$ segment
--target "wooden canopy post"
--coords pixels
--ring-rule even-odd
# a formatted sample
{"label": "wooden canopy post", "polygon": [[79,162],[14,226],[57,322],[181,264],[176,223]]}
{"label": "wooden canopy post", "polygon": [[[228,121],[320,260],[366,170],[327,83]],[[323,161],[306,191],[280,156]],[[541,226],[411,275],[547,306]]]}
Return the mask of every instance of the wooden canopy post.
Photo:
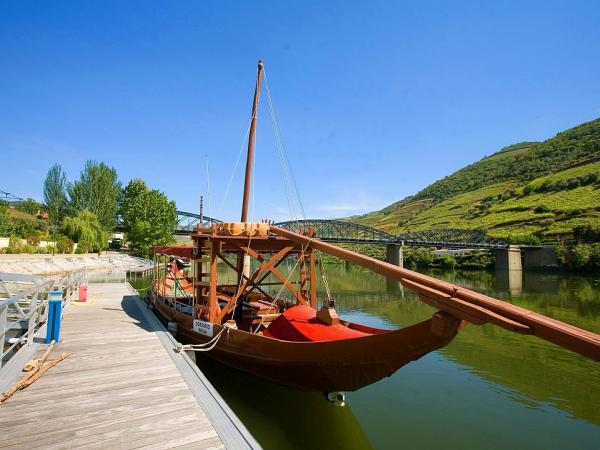
{"label": "wooden canopy post", "polygon": [[203,264],[202,260],[203,254],[198,242],[196,242],[197,245],[193,268],[194,272],[193,282],[194,284],[194,288],[195,306],[193,310],[194,312],[194,318],[200,319],[202,306],[206,304],[206,301],[203,295],[203,288],[202,284],[203,278]]}
{"label": "wooden canopy post", "polygon": [[300,270],[299,290],[302,295],[306,298],[307,294],[306,287],[307,280],[306,273],[306,263],[305,256],[304,252],[301,252],[298,256],[299,260]]}
{"label": "wooden canopy post", "polygon": [[211,244],[210,267],[209,296],[209,321],[212,323],[216,323],[218,316],[217,310],[218,302],[217,294],[218,260],[218,256],[220,248],[220,242],[212,239]]}
{"label": "wooden canopy post", "polygon": [[245,253],[243,252],[237,252],[236,256],[237,260],[237,268],[236,266],[237,274],[237,282],[238,286],[240,285],[245,275],[247,276],[244,272],[244,263]]}
{"label": "wooden canopy post", "polygon": [[317,309],[317,294],[316,290],[317,286],[316,275],[316,257],[315,252],[311,248],[308,253],[309,263],[309,275],[310,291],[310,295],[309,302],[310,300],[310,305],[313,309]]}

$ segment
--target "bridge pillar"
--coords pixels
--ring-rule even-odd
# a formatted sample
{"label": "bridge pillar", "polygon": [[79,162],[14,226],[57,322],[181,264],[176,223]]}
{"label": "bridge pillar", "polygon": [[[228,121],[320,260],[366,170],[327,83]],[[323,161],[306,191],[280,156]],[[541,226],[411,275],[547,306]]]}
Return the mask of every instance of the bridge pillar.
{"label": "bridge pillar", "polygon": [[388,243],[386,246],[386,262],[396,265],[403,268],[403,244],[392,243]]}
{"label": "bridge pillar", "polygon": [[510,245],[506,248],[498,249],[495,250],[495,270],[515,270],[522,271],[521,250],[518,245]]}
{"label": "bridge pillar", "polygon": [[496,277],[501,284],[507,285],[509,291],[511,295],[516,297],[521,295],[522,291],[523,278],[521,252],[521,248],[517,245],[509,245],[507,248],[495,250],[495,261]]}

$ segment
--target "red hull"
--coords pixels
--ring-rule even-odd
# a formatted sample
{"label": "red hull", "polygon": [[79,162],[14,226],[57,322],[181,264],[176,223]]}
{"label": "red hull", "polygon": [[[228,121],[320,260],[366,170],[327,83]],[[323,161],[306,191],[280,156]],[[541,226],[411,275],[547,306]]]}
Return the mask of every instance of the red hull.
{"label": "red hull", "polygon": [[[206,353],[211,357],[227,365],[262,378],[304,390],[328,392],[335,391],[353,391],[391,375],[402,366],[448,344],[458,332],[460,320],[438,313],[433,318],[406,328],[389,332],[359,325],[350,325],[362,331],[375,333],[364,337],[326,342],[294,342],[275,339],[235,329],[225,329],[214,349]],[[178,340],[188,344],[204,344],[212,338],[192,330],[192,317],[173,310],[160,301],[154,301],[155,310],[163,320],[176,320],[178,324]],[[213,325],[214,336],[222,330],[223,326]],[[436,334],[432,329],[444,331]],[[443,327],[438,326],[440,321],[444,323]]]}

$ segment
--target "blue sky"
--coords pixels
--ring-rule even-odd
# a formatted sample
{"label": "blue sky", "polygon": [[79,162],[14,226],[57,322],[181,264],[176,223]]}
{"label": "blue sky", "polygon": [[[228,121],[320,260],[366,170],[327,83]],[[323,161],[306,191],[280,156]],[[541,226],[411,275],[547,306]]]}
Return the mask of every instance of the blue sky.
{"label": "blue sky", "polygon": [[[200,193],[207,193],[206,164],[209,160],[212,215],[227,219],[238,220],[241,198],[243,163],[239,167],[229,195],[219,213],[219,208],[248,124],[258,57],[264,59],[282,136],[306,212],[309,217],[338,217],[379,209],[504,146],[521,141],[546,139],[571,126],[600,117],[600,3],[591,1],[489,2],[387,2],[317,1],[313,2],[141,1],[22,1],[0,1],[0,189],[25,197],[41,198],[43,180],[50,165],[59,161],[73,180],[87,159],[101,160],[117,169],[123,182],[140,177],[175,200],[180,209],[196,211]],[[290,217],[274,142],[267,101],[262,93],[258,127],[254,219]]]}

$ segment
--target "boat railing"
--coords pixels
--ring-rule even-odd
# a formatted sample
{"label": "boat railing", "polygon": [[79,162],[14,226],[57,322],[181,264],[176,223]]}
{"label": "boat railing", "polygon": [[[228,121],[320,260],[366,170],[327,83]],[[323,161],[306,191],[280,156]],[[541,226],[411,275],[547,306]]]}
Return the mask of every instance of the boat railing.
{"label": "boat railing", "polygon": [[86,279],[86,272],[84,268],[64,275],[56,279],[45,279],[39,276],[7,273],[0,273],[0,338],[2,345],[0,352],[0,375],[2,375],[3,367],[22,350],[33,344],[43,326],[47,321],[48,310],[47,305],[48,293],[52,290],[62,290],[63,309],[72,303],[76,297],[78,288]]}
{"label": "boat railing", "polygon": [[174,309],[179,312],[190,315],[192,314],[193,309],[191,305],[184,303],[178,301],[173,298],[169,297],[161,296],[163,302],[167,304],[170,308]]}

